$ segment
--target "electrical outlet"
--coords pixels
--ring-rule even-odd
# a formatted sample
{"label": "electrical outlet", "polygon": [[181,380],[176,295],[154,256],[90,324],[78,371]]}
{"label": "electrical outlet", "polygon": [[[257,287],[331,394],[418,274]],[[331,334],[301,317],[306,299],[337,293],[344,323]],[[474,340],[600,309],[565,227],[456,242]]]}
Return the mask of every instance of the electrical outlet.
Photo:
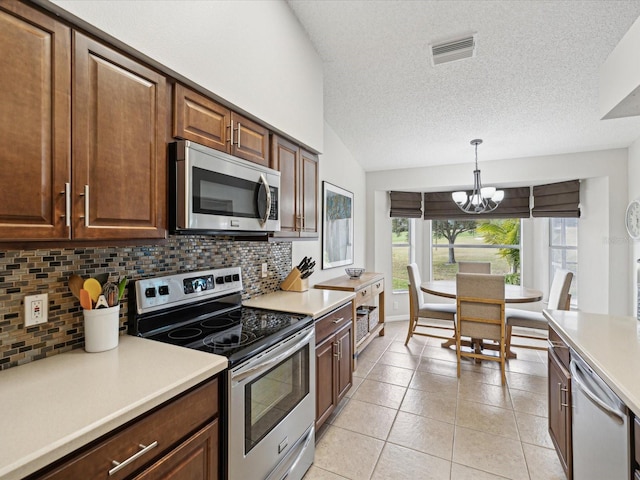
{"label": "electrical outlet", "polygon": [[268,264],[266,263],[262,263],[262,267],[261,265],[262,271],[262,278],[266,278],[268,275]]}
{"label": "electrical outlet", "polygon": [[394,301],[393,304],[393,309],[396,310],[399,308],[399,305],[397,301]]}
{"label": "electrical outlet", "polygon": [[25,308],[25,327],[48,322],[48,293],[35,295],[25,296],[24,302]]}

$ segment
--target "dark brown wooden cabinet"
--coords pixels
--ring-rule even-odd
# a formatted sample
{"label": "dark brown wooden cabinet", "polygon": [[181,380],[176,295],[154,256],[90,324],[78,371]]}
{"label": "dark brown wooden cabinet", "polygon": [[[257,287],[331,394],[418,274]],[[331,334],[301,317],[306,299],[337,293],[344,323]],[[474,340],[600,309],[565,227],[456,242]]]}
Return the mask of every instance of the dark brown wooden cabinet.
{"label": "dark brown wooden cabinet", "polygon": [[13,53],[2,58],[3,74],[0,79],[0,141],[6,147],[0,155],[3,168],[8,174],[0,178],[0,241],[85,240],[164,238],[166,233],[166,152],[165,142],[166,107],[165,77],[65,26],[54,19],[20,2],[8,0],[0,4],[0,51]]}
{"label": "dark brown wooden cabinet", "polygon": [[548,383],[549,433],[568,480],[572,480],[572,457],[571,378],[569,370],[569,353],[568,346],[550,326],[549,331],[548,370]]}
{"label": "dark brown wooden cabinet", "polygon": [[74,31],[73,134],[73,157],[72,204],[74,237],[80,239],[100,239],[165,238],[166,208],[166,149],[164,133],[166,118],[165,98],[166,81],[164,76],[79,33]]}
{"label": "dark brown wooden cabinet", "polygon": [[3,173],[0,177],[0,240],[46,240],[69,239],[71,234],[66,206],[70,183],[71,153],[70,147],[71,131],[71,33],[69,28],[49,17],[14,0],[0,2],[0,52],[4,52],[2,59],[2,73],[0,77],[0,143],[3,147],[0,156]]}
{"label": "dark brown wooden cabinet", "polygon": [[280,207],[281,231],[274,233],[275,237],[310,238],[318,238],[318,180],[319,176],[317,156],[306,151],[295,144],[278,136],[272,135],[272,167],[281,172]]}
{"label": "dark brown wooden cabinet", "polygon": [[109,434],[87,448],[72,454],[60,464],[33,475],[29,479],[64,480],[73,478],[154,479],[214,480],[220,478],[218,417],[219,413],[219,379],[215,377],[148,414],[133,421],[113,434]]}
{"label": "dark brown wooden cabinet", "polygon": [[174,137],[192,141],[265,166],[270,166],[269,149],[269,130],[263,126],[180,84],[176,84],[174,90],[174,100],[173,133]]}
{"label": "dark brown wooden cabinet", "polygon": [[316,432],[322,426],[348,391],[352,385],[353,359],[353,351],[352,302],[349,303],[324,316],[316,321]]}

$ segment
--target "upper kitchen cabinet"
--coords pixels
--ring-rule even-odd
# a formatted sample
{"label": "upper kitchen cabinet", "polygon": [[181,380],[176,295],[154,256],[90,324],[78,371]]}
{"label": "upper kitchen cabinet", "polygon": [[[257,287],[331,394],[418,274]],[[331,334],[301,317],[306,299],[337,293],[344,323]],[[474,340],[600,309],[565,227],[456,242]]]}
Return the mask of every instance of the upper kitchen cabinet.
{"label": "upper kitchen cabinet", "polygon": [[281,230],[273,235],[278,237],[309,238],[318,238],[318,161],[317,156],[280,137],[272,135],[272,167],[281,172],[280,212],[281,224]]}
{"label": "upper kitchen cabinet", "polygon": [[269,166],[269,130],[259,124],[248,119],[202,95],[179,84],[175,84],[174,101],[173,132],[174,137],[190,140],[195,142],[265,166]]}
{"label": "upper kitchen cabinet", "polygon": [[73,131],[72,135],[73,157],[72,204],[74,237],[80,239],[106,239],[165,238],[166,208],[166,145],[164,131],[166,123],[166,80],[162,75],[79,33],[74,31]]}
{"label": "upper kitchen cabinet", "polygon": [[69,205],[71,116],[70,107],[71,65],[70,30],[59,22],[16,1],[8,0],[0,3],[0,50],[2,54],[2,74],[0,78],[0,143],[3,147],[0,156],[0,162],[4,173],[0,178],[0,240],[28,239],[33,240],[68,239],[70,235]]}

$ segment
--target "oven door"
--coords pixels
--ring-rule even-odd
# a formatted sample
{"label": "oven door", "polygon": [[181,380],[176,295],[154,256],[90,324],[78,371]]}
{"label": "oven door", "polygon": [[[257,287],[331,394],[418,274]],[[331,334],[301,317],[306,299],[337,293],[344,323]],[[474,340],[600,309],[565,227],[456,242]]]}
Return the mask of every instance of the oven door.
{"label": "oven door", "polygon": [[279,214],[279,201],[280,172],[189,142],[184,142],[184,161],[176,161],[176,169],[177,183],[184,186],[178,189],[176,213],[176,229],[189,230],[199,230],[263,232],[279,231],[280,227]]}
{"label": "oven door", "polygon": [[315,420],[315,326],[311,326],[287,338],[269,350],[232,369],[229,374],[228,474],[231,479],[264,480],[277,467],[284,464],[291,465],[288,479],[301,478],[312,462],[315,448],[313,439],[309,441]]}

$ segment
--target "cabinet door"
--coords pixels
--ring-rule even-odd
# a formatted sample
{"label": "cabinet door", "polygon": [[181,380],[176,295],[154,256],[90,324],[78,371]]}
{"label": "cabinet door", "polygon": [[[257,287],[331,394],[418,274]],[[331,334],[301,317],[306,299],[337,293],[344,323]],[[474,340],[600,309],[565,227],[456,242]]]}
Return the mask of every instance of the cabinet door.
{"label": "cabinet door", "polygon": [[192,141],[225,152],[230,152],[230,146],[228,134],[230,130],[231,113],[229,109],[177,83],[174,90],[173,136]]}
{"label": "cabinet door", "polygon": [[569,373],[560,362],[556,355],[549,349],[548,360],[548,377],[549,385],[548,389],[549,421],[549,432],[557,452],[562,465],[569,480],[572,478],[571,469],[571,406],[570,375]]}
{"label": "cabinet door", "polygon": [[297,236],[301,219],[298,215],[299,201],[299,164],[298,160],[299,156],[299,148],[294,144],[276,136],[272,136],[272,167],[281,173],[280,184],[280,211],[281,231],[274,234],[276,236],[288,237]]}
{"label": "cabinet door", "polygon": [[161,480],[169,478],[173,480],[215,480],[219,478],[218,445],[219,438],[218,421],[215,420],[171,451],[157,462],[135,478],[135,480]]}
{"label": "cabinet door", "polygon": [[339,353],[337,371],[337,404],[343,398],[350,388],[352,384],[352,377],[353,337],[353,330],[350,318],[348,326],[339,331],[336,335],[336,341]]}
{"label": "cabinet door", "polygon": [[336,363],[335,359],[337,355],[335,343],[335,335],[333,335],[316,345],[316,431],[326,420],[333,411],[337,403],[336,391],[335,387],[336,379]]}
{"label": "cabinet door", "polygon": [[0,77],[0,115],[0,164],[4,173],[0,178],[0,240],[67,239],[71,236],[67,225],[65,184],[70,183],[70,153],[71,118],[70,103],[71,75],[71,34],[67,27],[17,1],[9,0],[0,3],[0,50],[2,54],[2,73]]}
{"label": "cabinet door", "polygon": [[231,154],[239,157],[268,167],[270,165],[269,154],[269,130],[262,126],[233,112],[231,113],[232,127],[234,130]]}
{"label": "cabinet door", "polygon": [[75,238],[98,239],[164,238],[166,219],[166,145],[165,141],[166,109],[166,82],[163,76],[99,43],[75,32],[73,118],[73,199],[74,219],[73,226]]}
{"label": "cabinet door", "polygon": [[301,236],[306,237],[318,237],[318,231],[318,161],[317,156],[303,150],[300,151],[301,170],[301,182],[302,190],[300,196],[302,205],[301,208],[302,221],[301,228]]}

